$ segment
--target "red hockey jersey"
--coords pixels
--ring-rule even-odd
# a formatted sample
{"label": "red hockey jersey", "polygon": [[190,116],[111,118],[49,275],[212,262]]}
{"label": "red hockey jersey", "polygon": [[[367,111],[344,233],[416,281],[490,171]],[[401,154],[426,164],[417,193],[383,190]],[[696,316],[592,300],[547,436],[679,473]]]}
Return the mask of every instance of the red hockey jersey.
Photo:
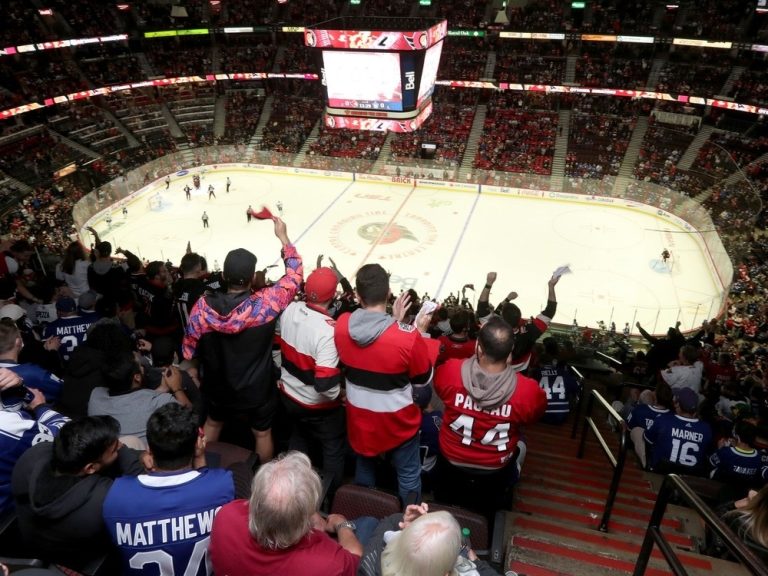
{"label": "red hockey jersey", "polygon": [[534,423],[541,418],[547,407],[546,395],[535,380],[518,373],[514,385],[514,391],[508,400],[493,410],[482,410],[469,394],[462,380],[461,366],[470,360],[451,359],[436,370],[434,385],[435,392],[445,404],[442,424],[439,436],[440,450],[444,457],[455,465],[486,469],[498,469],[504,467],[515,451],[521,432],[521,426]]}

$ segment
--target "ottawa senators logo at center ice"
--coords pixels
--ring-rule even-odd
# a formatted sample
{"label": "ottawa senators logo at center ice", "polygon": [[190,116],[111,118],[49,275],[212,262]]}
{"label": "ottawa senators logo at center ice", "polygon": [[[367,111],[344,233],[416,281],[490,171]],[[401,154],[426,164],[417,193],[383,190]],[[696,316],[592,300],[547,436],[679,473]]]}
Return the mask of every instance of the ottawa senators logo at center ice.
{"label": "ottawa senators logo at center ice", "polygon": [[411,240],[418,242],[418,238],[406,226],[393,223],[388,225],[383,222],[375,222],[360,226],[357,231],[358,235],[370,243],[389,244],[396,242],[402,239]]}

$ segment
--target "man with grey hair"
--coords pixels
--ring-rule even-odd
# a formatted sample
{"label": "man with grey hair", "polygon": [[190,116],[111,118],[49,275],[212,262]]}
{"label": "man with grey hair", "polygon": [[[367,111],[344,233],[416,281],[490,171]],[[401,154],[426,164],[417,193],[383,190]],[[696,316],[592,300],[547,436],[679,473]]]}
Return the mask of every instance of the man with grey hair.
{"label": "man with grey hair", "polygon": [[[236,500],[222,507],[214,520],[210,551],[214,572],[231,576],[266,576],[276,574],[283,576],[355,576],[363,549],[355,534],[355,524],[336,514],[331,514],[325,521],[317,512],[321,496],[321,480],[312,468],[308,457],[301,452],[291,451],[261,466],[253,480],[250,501]],[[338,541],[331,539],[328,534],[335,534]]]}

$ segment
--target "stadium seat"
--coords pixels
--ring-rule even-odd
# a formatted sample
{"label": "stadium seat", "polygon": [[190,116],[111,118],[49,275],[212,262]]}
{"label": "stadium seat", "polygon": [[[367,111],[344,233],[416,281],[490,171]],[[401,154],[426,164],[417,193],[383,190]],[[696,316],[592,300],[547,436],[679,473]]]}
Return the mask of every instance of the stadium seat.
{"label": "stadium seat", "polygon": [[370,516],[380,519],[402,511],[399,499],[396,495],[382,491],[352,484],[347,484],[342,486],[336,491],[331,508],[331,514],[340,514],[348,518],[358,518],[364,516]]}
{"label": "stadium seat", "polygon": [[493,523],[493,530],[489,530],[489,524],[484,515],[456,506],[447,505],[439,503],[429,503],[429,512],[440,511],[446,511],[452,514],[462,527],[470,529],[470,539],[472,547],[476,554],[497,567],[503,565],[504,548],[505,544],[504,533],[506,522],[506,512],[502,510],[497,511]]}

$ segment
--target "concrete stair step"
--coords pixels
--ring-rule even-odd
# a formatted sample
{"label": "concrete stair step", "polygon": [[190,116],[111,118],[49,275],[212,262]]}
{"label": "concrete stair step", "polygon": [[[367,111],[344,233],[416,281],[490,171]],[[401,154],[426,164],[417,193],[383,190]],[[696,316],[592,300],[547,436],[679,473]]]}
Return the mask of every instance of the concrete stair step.
{"label": "concrete stair step", "polygon": [[547,569],[534,564],[528,563],[518,560],[513,560],[508,563],[507,569],[513,571],[521,576],[571,576],[568,573],[560,571]]}
{"label": "concrete stair step", "polygon": [[[537,477],[535,485],[544,489],[550,489],[567,491],[570,494],[605,502],[607,495],[607,490],[595,489],[591,489],[586,487],[576,486],[570,483],[563,483],[543,477]],[[623,495],[620,487],[616,500],[617,505],[619,503],[650,511],[654,505],[654,500],[649,497],[639,497],[635,495]],[[522,486],[528,483],[521,483]]]}
{"label": "concrete stair step", "polygon": [[[629,551],[609,550],[596,551],[585,549],[583,541],[573,541],[558,535],[527,532],[511,536],[509,552],[510,562],[514,560],[532,561],[538,566],[559,572],[575,575],[587,574],[601,576],[633,573],[637,554]],[[684,552],[677,554],[690,575],[732,574],[731,570],[736,570],[741,574],[746,573],[739,565],[691,553]],[[665,561],[659,557],[652,557],[645,572],[646,576],[660,576],[672,574]]]}
{"label": "concrete stair step", "polygon": [[[532,455],[530,449],[523,468],[523,476],[535,476],[550,478],[598,488],[608,488],[611,480],[612,470],[607,466],[592,473],[588,470],[572,467],[565,465],[559,468],[552,465],[552,459],[537,455]],[[636,495],[650,498],[649,491],[655,500],[655,495],[650,489],[650,481],[640,478],[622,477],[621,485],[623,493]]]}
{"label": "concrete stair step", "polygon": [[[559,454],[553,451],[553,447],[548,446],[537,443],[535,445],[536,451],[531,461],[538,462],[538,458],[551,461],[559,466],[588,473],[597,473],[609,477],[613,474],[613,470],[610,466],[600,467],[595,465],[595,463],[586,457],[580,458],[577,457],[577,449],[575,446],[573,451],[564,450]],[[634,463],[628,454],[624,467],[622,475],[622,479],[630,479],[637,482],[647,481],[646,474],[640,467],[634,465]],[[603,460],[606,460],[601,449],[599,454]]]}
{"label": "concrete stair step", "polygon": [[[569,439],[526,434],[526,441],[528,445],[535,448],[534,452],[542,452],[576,457],[579,446],[579,438],[573,439]],[[598,455],[604,459],[602,447],[591,433],[585,443],[585,459],[590,460],[594,459],[588,454]],[[618,440],[606,437],[605,440],[611,450],[616,454],[619,449]]]}
{"label": "concrete stair step", "polygon": [[[553,502],[558,502],[566,504],[577,503],[582,507],[593,511],[602,514],[607,496],[607,492],[596,491],[589,495],[582,493],[576,494],[565,485],[559,487],[543,486],[539,482],[535,484],[520,484],[515,488],[516,494],[522,498],[529,498],[548,499]],[[638,519],[648,519],[653,508],[653,502],[646,500],[625,500],[614,502],[614,510],[624,510],[634,513]]]}
{"label": "concrete stair step", "polygon": [[[569,508],[573,510],[578,510],[599,516],[603,514],[605,500],[599,502],[573,497],[565,491],[537,490],[535,486],[527,486],[519,485],[515,491],[515,496],[529,502],[537,501]],[[650,517],[650,510],[639,510],[623,505],[614,505],[612,512],[612,518],[623,521],[636,521],[645,527]],[[682,520],[673,515],[672,510],[668,510],[662,525],[678,530],[682,527]]]}
{"label": "concrete stair step", "polygon": [[[586,556],[596,556],[598,560],[589,563],[602,564],[604,559],[614,560],[634,566],[641,548],[641,541],[629,542],[611,538],[604,534],[594,530],[591,534],[583,533],[569,529],[563,529],[557,532],[545,532],[534,528],[535,524],[528,527],[522,524],[517,526],[510,541],[511,545],[528,545],[536,549],[541,549],[548,545],[558,548],[563,547],[580,553]],[[678,557],[687,568],[697,568],[703,570],[711,570],[712,566],[711,558],[692,552],[680,550],[675,550]],[[654,549],[649,564],[650,568],[666,569],[666,561],[659,550]],[[569,555],[578,558],[574,553]]]}
{"label": "concrete stair step", "polygon": [[[603,552],[628,554],[628,559],[634,561],[637,557],[641,548],[642,540],[632,535],[621,533],[604,533],[593,529],[563,523],[552,519],[533,517],[528,515],[510,512],[507,516],[507,534],[514,535],[529,535],[538,534],[579,543],[585,551]],[[694,545],[683,546],[675,544],[675,551],[697,557],[692,561],[693,565],[704,565]],[[661,553],[655,547],[651,557],[662,559]]]}
{"label": "concrete stair step", "polygon": [[[519,512],[533,515],[539,518],[546,518],[591,529],[597,529],[603,511],[596,512],[578,505],[571,505],[553,502],[548,499],[527,498],[516,497],[513,508],[515,512]],[[609,532],[628,534],[640,539],[644,536],[647,527],[649,514],[644,520],[632,516],[622,516],[619,510],[614,510],[608,526]],[[695,541],[688,535],[675,531],[683,525],[681,519],[670,516],[661,524],[670,529],[667,534],[668,539],[675,545],[692,549]]]}

